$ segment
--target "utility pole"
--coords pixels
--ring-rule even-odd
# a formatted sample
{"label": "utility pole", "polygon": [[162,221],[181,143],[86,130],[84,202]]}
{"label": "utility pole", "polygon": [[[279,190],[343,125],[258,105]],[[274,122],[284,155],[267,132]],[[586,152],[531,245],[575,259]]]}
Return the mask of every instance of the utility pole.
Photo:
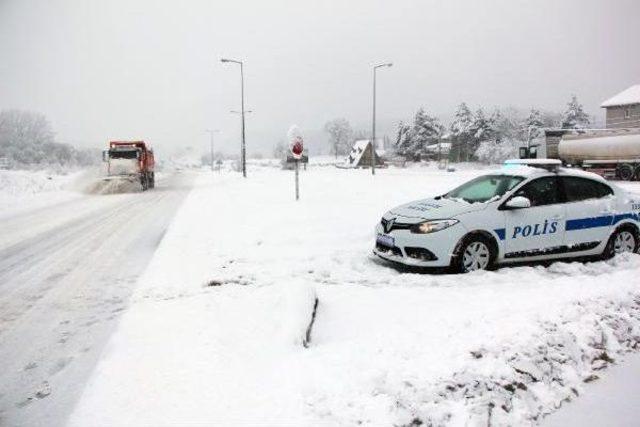
{"label": "utility pole", "polygon": [[373,105],[372,132],[372,136],[370,144],[371,150],[371,165],[372,175],[375,175],[375,163],[376,153],[375,149],[376,133],[376,73],[378,68],[385,67],[390,67],[394,64],[390,63],[384,63],[373,66]]}
{"label": "utility pole", "polygon": [[210,162],[211,170],[213,173],[214,169],[214,133],[218,133],[220,131],[216,129],[214,130],[208,129],[204,131],[210,134]]}
{"label": "utility pole", "polygon": [[243,62],[237,60],[221,58],[221,63],[235,63],[240,65],[241,85],[241,139],[241,160],[243,177],[247,178],[246,163],[246,151],[245,128],[245,121],[244,98],[244,85],[243,66]]}

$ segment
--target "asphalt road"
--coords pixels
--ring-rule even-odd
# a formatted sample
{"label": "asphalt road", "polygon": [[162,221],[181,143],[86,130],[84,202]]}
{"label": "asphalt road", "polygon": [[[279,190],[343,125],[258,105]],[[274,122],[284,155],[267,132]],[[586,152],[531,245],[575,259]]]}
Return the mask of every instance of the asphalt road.
{"label": "asphalt road", "polygon": [[144,193],[88,196],[7,218],[0,218],[0,426],[64,426],[120,315],[125,309],[138,277],[144,270],[191,185],[191,178],[183,175],[171,175],[160,181],[155,189]]}

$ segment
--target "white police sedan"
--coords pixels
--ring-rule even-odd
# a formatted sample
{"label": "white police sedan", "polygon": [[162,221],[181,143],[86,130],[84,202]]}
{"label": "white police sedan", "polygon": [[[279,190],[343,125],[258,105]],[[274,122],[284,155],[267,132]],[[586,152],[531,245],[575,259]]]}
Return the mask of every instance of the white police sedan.
{"label": "white police sedan", "polygon": [[410,266],[429,267],[450,267],[453,271],[466,272],[491,268],[498,265],[510,263],[596,256],[609,257],[621,252],[637,252],[640,240],[640,198],[610,184],[598,175],[582,171],[561,168],[559,160],[508,160],[502,169],[476,178],[443,195],[402,205],[387,212],[376,227],[376,242],[374,253],[384,259]]}

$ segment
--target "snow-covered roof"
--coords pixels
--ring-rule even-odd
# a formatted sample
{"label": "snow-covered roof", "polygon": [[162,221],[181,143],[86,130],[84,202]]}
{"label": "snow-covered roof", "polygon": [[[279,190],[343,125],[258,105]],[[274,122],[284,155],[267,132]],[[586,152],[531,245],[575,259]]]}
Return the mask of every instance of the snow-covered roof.
{"label": "snow-covered roof", "polygon": [[[356,167],[360,166],[360,162],[365,151],[370,144],[370,139],[364,139],[362,140],[356,140],[354,143],[350,153],[347,157],[344,162],[340,167],[348,168],[352,167]],[[376,149],[376,157],[380,157],[384,150]],[[378,138],[376,141],[380,141]]]}
{"label": "snow-covered roof", "polygon": [[425,151],[432,152],[438,152],[438,150],[440,150],[444,152],[448,152],[451,148],[452,143],[443,142],[445,143],[439,143],[429,145],[425,147]]}
{"label": "snow-covered roof", "polygon": [[369,144],[369,140],[368,139],[364,139],[362,140],[356,140],[352,148],[352,151],[358,150],[362,150],[366,149],[367,145]]}
{"label": "snow-covered roof", "polygon": [[364,140],[359,140],[355,141],[350,153],[345,160],[343,167],[357,167],[364,152],[369,144],[369,140],[368,139]]}
{"label": "snow-covered roof", "polygon": [[640,104],[640,84],[631,86],[627,89],[608,99],[601,104],[603,108],[615,106],[621,106],[635,104]]}

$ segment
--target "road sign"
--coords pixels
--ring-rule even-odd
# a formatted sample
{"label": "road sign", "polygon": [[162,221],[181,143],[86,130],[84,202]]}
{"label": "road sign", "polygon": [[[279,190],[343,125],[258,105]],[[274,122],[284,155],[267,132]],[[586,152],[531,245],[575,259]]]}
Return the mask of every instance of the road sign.
{"label": "road sign", "polygon": [[290,146],[291,154],[292,152],[293,157],[298,160],[302,158],[303,150],[303,141],[302,137],[298,136],[292,141],[292,142]]}
{"label": "road sign", "polygon": [[295,196],[296,200],[299,200],[299,164],[302,157],[303,151],[303,140],[302,135],[299,129],[296,125],[292,125],[287,134],[289,141],[290,141],[289,146],[291,154],[294,159],[295,163]]}

